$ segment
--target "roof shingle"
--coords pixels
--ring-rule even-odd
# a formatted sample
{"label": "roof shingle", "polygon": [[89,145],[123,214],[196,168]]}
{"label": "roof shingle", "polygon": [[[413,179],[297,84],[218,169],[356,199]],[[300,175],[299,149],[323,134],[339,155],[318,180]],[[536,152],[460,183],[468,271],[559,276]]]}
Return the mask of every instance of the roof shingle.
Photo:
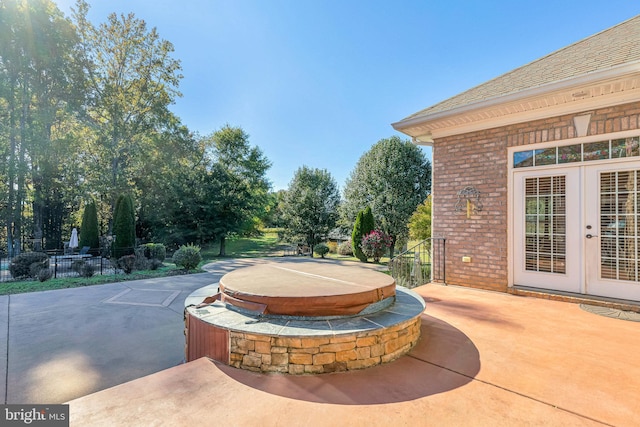
{"label": "roof shingle", "polygon": [[456,109],[473,103],[503,96],[561,81],[586,75],[597,71],[601,71],[629,63],[640,61],[640,14],[626,21],[575,43],[468,90],[409,116],[405,120],[421,117]]}

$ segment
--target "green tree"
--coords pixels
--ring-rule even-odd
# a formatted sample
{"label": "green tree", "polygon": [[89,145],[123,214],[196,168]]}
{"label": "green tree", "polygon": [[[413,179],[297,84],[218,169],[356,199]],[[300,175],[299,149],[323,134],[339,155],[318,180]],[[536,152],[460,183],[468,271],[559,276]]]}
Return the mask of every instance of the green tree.
{"label": "green tree", "polygon": [[113,223],[113,233],[115,237],[114,247],[116,256],[118,258],[123,255],[133,253],[133,249],[135,245],[135,214],[132,197],[127,194],[123,194],[118,197],[115,205]]}
{"label": "green tree", "polygon": [[191,242],[204,243],[214,239],[215,235],[211,229],[213,196],[219,189],[218,180],[211,171],[211,160],[207,156],[207,149],[202,139],[195,136],[175,118],[160,132],[154,132],[148,136],[154,139],[153,146],[144,157],[137,157],[134,166],[135,176],[132,182],[137,190],[136,199],[139,204],[137,227],[137,236],[148,242],[162,242],[174,249]]}
{"label": "green tree", "polygon": [[97,211],[94,199],[86,204],[83,213],[80,232],[80,239],[79,246],[84,247],[86,246],[90,248],[95,249],[99,247],[99,231]]}
{"label": "green tree", "polygon": [[368,257],[362,249],[361,242],[363,237],[365,236],[375,229],[375,220],[370,206],[368,206],[363,210],[359,211],[356,220],[352,234],[352,246],[354,254],[360,261],[366,262]]}
{"label": "green tree", "polygon": [[286,235],[290,239],[301,239],[310,247],[311,257],[315,245],[325,239],[327,234],[335,227],[338,215],[337,210],[340,203],[340,196],[337,184],[328,171],[301,166],[296,172],[285,195],[283,210],[283,217]]}
{"label": "green tree", "polygon": [[98,160],[97,169],[106,173],[98,182],[103,182],[101,193],[107,194],[113,203],[117,194],[130,191],[133,177],[132,165],[136,158],[144,157],[146,152],[154,148],[148,145],[154,140],[148,136],[172,119],[168,107],[180,94],[177,89],[181,77],[179,61],[170,57],[174,50],[172,43],[161,39],[155,28],[149,30],[144,20],[136,19],[133,14],[118,16],[114,14],[108,15],[107,22],[95,27],[87,19],[89,5],[83,0],[77,0],[74,16],[82,48],[78,54],[88,79],[88,100],[85,117],[96,134],[93,156]]}
{"label": "green tree", "polygon": [[351,240],[353,252],[354,256],[358,258],[361,262],[366,262],[367,258],[361,248],[361,243],[362,237],[366,234],[363,231],[363,224],[364,210],[360,210],[356,216],[356,218],[352,233]]}
{"label": "green tree", "polygon": [[268,197],[267,205],[265,209],[263,220],[265,227],[273,227],[278,228],[284,225],[282,217],[282,209],[285,197],[286,190],[279,190],[276,192],[269,192]]}
{"label": "green tree", "polygon": [[409,221],[409,235],[411,239],[422,240],[427,239],[431,237],[431,218],[432,214],[431,201],[431,196],[429,195],[422,204],[420,204],[412,215]]}
{"label": "green tree", "polygon": [[[82,79],[74,60],[77,39],[72,25],[50,0],[5,0],[0,3],[0,96],[0,151],[4,153],[1,160],[6,191],[0,192],[1,204],[7,206],[3,213],[6,230],[9,252],[15,251],[21,235],[32,226],[32,236],[39,239],[52,232],[45,227],[53,227],[60,240],[62,215],[68,210],[67,201],[55,190],[60,178],[57,152],[62,147],[56,139],[56,127],[73,110],[77,112],[82,92]],[[26,209],[26,200],[31,200],[32,209]]]}
{"label": "green tree", "polygon": [[375,229],[375,221],[373,213],[371,207],[367,206],[364,210],[363,215],[362,231],[364,237],[365,236]]}
{"label": "green tree", "polygon": [[367,206],[371,206],[380,228],[392,237],[392,244],[389,249],[391,258],[394,253],[395,243],[399,238],[408,236],[407,223],[415,209],[429,194],[431,185],[431,166],[421,149],[410,142],[396,136],[378,141],[371,149],[361,157],[347,180],[344,191],[345,197],[342,212],[345,221],[356,217],[358,211]]}
{"label": "green tree", "polygon": [[258,147],[252,147],[249,142],[249,136],[240,128],[226,125],[208,138],[211,143],[213,164],[210,170],[209,181],[215,188],[208,196],[210,200],[206,207],[210,221],[205,225],[212,228],[220,243],[220,249],[219,256],[225,256],[225,243],[228,236],[234,233],[242,234],[251,231],[254,220],[264,210],[268,200],[267,196],[270,186],[266,173],[271,164]]}

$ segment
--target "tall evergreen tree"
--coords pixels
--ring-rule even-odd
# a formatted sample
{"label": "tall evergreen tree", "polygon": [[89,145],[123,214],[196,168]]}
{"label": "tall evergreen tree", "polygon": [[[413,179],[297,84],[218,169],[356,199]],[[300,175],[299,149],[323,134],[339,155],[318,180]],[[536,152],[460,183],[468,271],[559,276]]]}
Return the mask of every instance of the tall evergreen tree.
{"label": "tall evergreen tree", "polygon": [[375,221],[373,213],[371,207],[367,206],[363,213],[363,217],[362,230],[363,236],[365,236],[375,229]]}
{"label": "tall evergreen tree", "polygon": [[99,247],[99,232],[97,212],[95,201],[93,200],[86,204],[83,214],[80,232],[80,241],[79,246],[84,247],[86,246],[92,249],[95,249]]}
{"label": "tall evergreen tree", "polygon": [[361,248],[361,241],[364,234],[362,230],[363,222],[364,211],[360,210],[357,215],[352,233],[351,244],[352,242],[352,248],[354,255],[361,261],[365,262],[367,259]]}
{"label": "tall evergreen tree", "polygon": [[133,253],[133,249],[135,245],[135,215],[132,197],[128,194],[119,196],[115,206],[113,222],[113,233],[116,239],[114,245],[116,257],[131,253]]}

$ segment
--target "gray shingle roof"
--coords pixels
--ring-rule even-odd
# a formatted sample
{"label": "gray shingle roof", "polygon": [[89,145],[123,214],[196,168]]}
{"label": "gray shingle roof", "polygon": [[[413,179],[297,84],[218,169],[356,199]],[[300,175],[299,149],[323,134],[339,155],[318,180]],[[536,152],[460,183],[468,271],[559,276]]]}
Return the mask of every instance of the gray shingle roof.
{"label": "gray shingle roof", "polygon": [[416,113],[403,120],[411,119],[456,109],[473,103],[503,96],[561,81],[586,75],[593,72],[599,71],[634,62],[640,61],[640,14],[613,27],[591,36],[523,66]]}

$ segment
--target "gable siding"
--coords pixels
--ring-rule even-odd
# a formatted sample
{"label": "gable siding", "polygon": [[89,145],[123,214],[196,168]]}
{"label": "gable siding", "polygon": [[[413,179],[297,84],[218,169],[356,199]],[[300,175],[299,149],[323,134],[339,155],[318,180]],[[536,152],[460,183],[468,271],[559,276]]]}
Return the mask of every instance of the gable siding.
{"label": "gable siding", "polygon": [[[447,283],[506,292],[508,284],[508,248],[507,227],[509,210],[507,205],[508,159],[507,149],[510,147],[570,139],[576,136],[573,121],[574,114],[572,114],[439,139],[435,143],[433,149],[433,236],[446,238],[446,271]],[[595,135],[636,129],[640,129],[640,102],[634,103],[577,114],[592,113],[588,135]],[[456,213],[457,192],[466,186],[474,186],[481,194],[483,211],[466,218],[466,211]],[[472,257],[470,263],[461,262],[464,256]]]}

